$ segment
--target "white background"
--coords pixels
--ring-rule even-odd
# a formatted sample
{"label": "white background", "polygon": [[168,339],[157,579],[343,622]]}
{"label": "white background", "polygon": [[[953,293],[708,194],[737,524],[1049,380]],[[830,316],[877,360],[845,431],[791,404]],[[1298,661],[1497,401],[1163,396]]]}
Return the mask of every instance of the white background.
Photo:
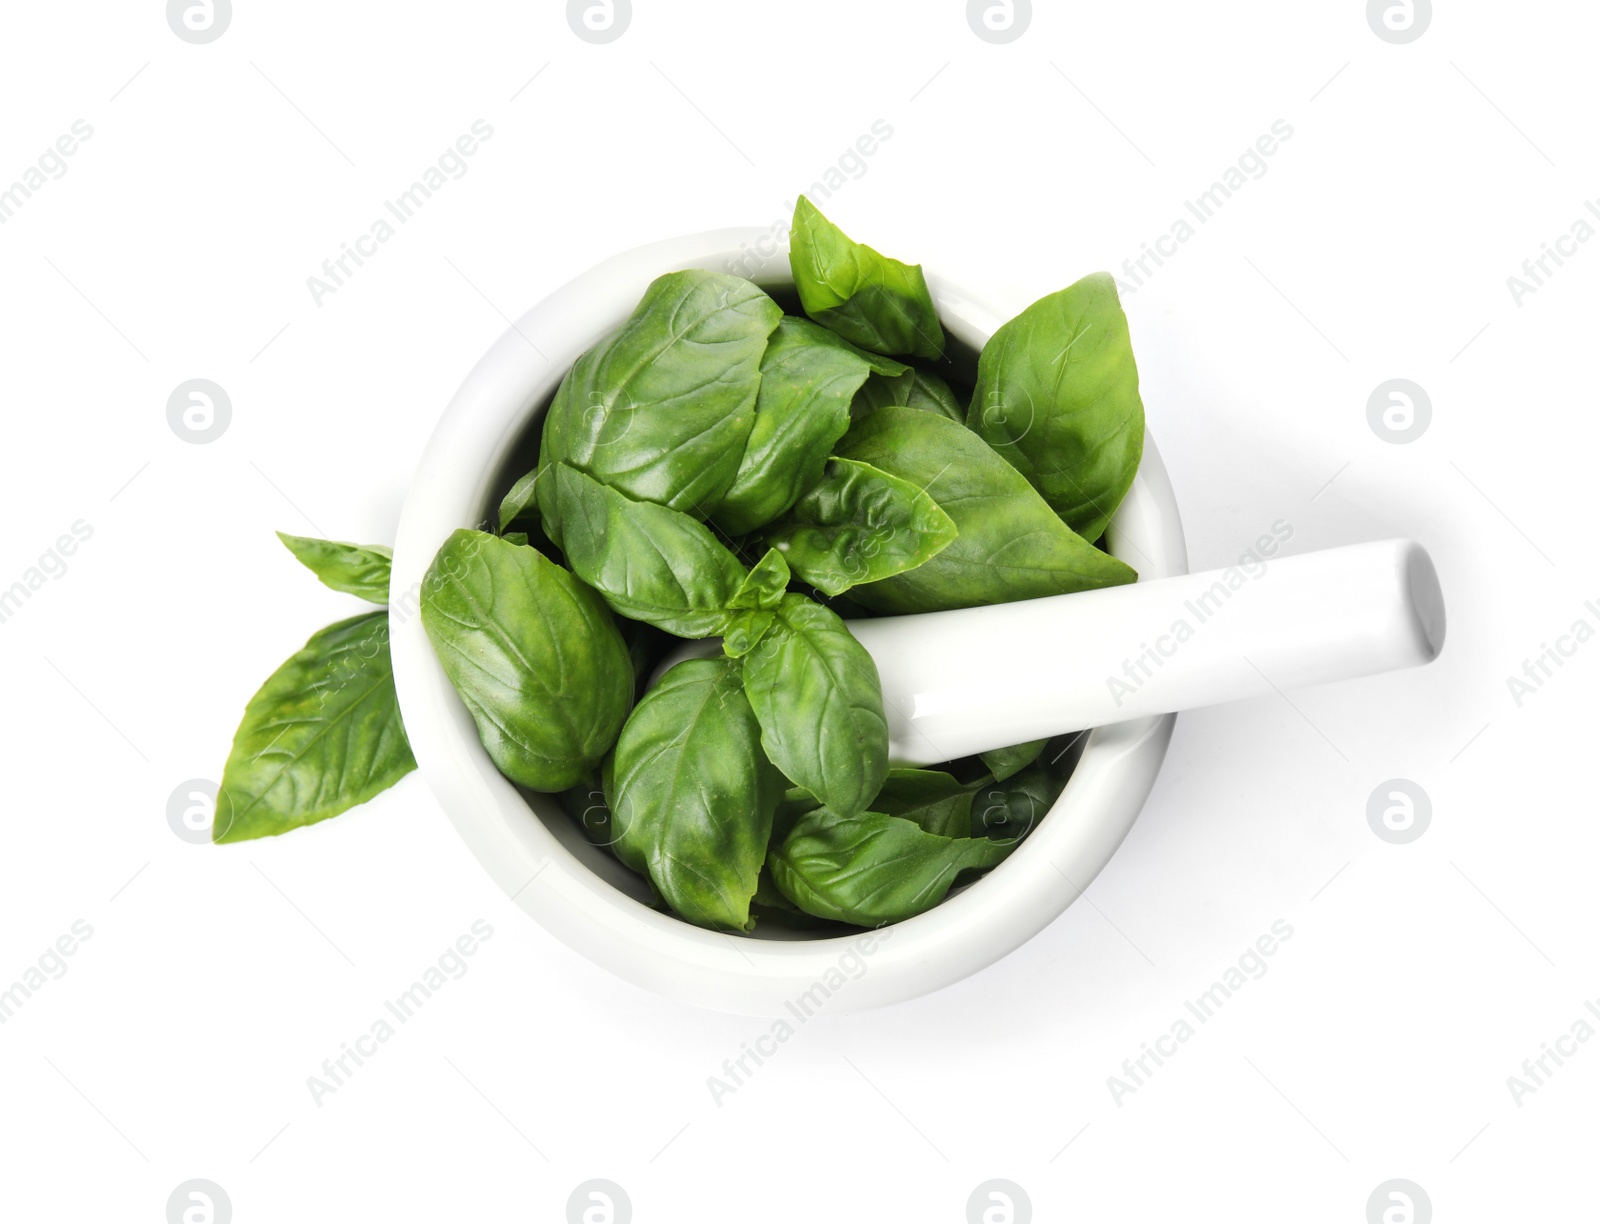
{"label": "white background", "polygon": [[[161,1222],[172,1187],[201,1176],[225,1187],[238,1221],[563,1220],[569,1191],[592,1176],[624,1185],[638,1220],[962,1220],[972,1187],[995,1176],[1023,1185],[1039,1220],[1363,1221],[1372,1188],[1400,1176],[1424,1186],[1438,1221],[1591,1218],[1599,1040],[1517,1105],[1505,1082],[1600,997],[1594,890],[1594,692],[1600,645],[1587,645],[1519,709],[1505,681],[1600,599],[1592,535],[1596,241],[1517,306],[1505,282],[1600,196],[1593,129],[1593,5],[1452,2],[1410,46],[1376,38],[1360,2],[1040,3],[1025,36],[1004,47],[980,41],[953,0],[815,0],[807,6],[637,0],[631,27],[609,46],[579,41],[558,3],[399,4],[237,0],[231,29],[210,46],[179,41],[156,2],[8,5],[0,38],[0,185],[15,179],[80,118],[95,134],[0,230],[4,416],[0,587],[20,578],[80,518],[94,536],[0,631],[7,792],[0,869],[0,985],[22,974],[78,918],[95,934],[0,1030],[0,1134],[7,1218]],[[185,844],[167,826],[167,798],[185,779],[217,777],[245,699],[312,630],[357,608],[301,571],[272,530],[390,543],[412,468],[451,390],[511,317],[609,253],[673,234],[775,220],[880,118],[894,134],[825,208],[854,236],[974,286],[1015,310],[1097,268],[1118,270],[1280,118],[1294,137],[1128,304],[1152,430],[1174,475],[1196,569],[1227,565],[1278,518],[1293,524],[1295,552],[1399,534],[1421,539],[1438,561],[1452,620],[1444,658],[1426,670],[1185,715],[1145,815],[1085,899],[1009,959],[939,995],[873,1014],[818,1018],[720,1107],[705,1081],[767,1026],[642,995],[561,947],[490,886],[415,775],[364,809],[277,840],[219,848]],[[495,930],[469,969],[320,1107],[305,1083],[479,917]],[[479,118],[494,137],[345,287],[316,306],[305,282]],[[1115,1103],[1106,1081],[1280,918],[1295,934],[1245,988],[1137,1092]],[[169,392],[203,376],[232,395],[232,426],[209,446],[180,441],[165,420]],[[1391,377],[1426,387],[1435,415],[1421,440],[1393,446],[1368,428],[1367,396]],[[1367,796],[1401,776],[1432,797],[1433,824],[1411,845],[1387,845],[1367,826]]]}

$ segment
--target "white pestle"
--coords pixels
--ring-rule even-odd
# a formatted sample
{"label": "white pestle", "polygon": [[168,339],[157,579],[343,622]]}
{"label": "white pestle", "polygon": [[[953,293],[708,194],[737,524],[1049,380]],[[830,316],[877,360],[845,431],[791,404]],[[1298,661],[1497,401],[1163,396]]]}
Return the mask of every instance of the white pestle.
{"label": "white pestle", "polygon": [[[1445,607],[1435,568],[1425,549],[1411,540],[1388,540],[1263,561],[1253,578],[1238,567],[1100,590],[976,608],[846,622],[878,665],[890,735],[890,760],[897,765],[924,766],[1049,736],[1426,664],[1438,656],[1445,640]],[[707,656],[719,647],[716,641],[687,645],[664,662],[656,677],[681,659]]]}

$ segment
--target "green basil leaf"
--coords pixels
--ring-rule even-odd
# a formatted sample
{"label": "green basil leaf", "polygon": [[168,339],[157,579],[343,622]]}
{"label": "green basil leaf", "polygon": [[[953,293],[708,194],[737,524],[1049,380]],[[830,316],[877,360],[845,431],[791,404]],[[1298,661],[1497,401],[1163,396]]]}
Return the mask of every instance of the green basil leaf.
{"label": "green basil leaf", "polygon": [[732,608],[774,610],[780,606],[792,575],[782,551],[770,547],[749,573],[730,601]]}
{"label": "green basil leaf", "polygon": [[310,637],[305,646],[276,670],[248,704],[225,767],[216,802],[213,841],[223,843],[275,835],[332,817],[377,795],[416,767],[400,716],[390,659],[388,613],[379,611],[334,624]]}
{"label": "green basil leaf", "polygon": [[926,832],[947,837],[967,837],[971,831],[971,812],[974,790],[943,771],[895,768],[890,770],[882,788],[871,804],[874,811],[912,821]]}
{"label": "green basil leaf", "polygon": [[531,546],[530,535],[526,532],[506,532],[502,537],[506,542],[521,547],[527,547]]}
{"label": "green basil leaf", "polygon": [[788,778],[843,814],[862,811],[880,788],[888,768],[888,734],[877,667],[838,616],[805,596],[786,594],[777,612],[777,622],[744,661],[745,688],[760,724],[766,754]]}
{"label": "green basil leaf", "polygon": [[565,464],[560,464],[547,486],[556,490],[565,555],[574,573],[595,590],[622,616],[647,622],[683,638],[704,638],[722,633],[727,622],[732,601],[746,579],[746,569],[706,526],[689,516],[656,503],[636,501]]}
{"label": "green basil leaf", "polygon": [[[539,470],[565,461],[635,499],[659,503],[704,520],[733,484],[751,432],[763,354],[783,312],[755,285],[736,277],[695,270],[666,274],[652,283],[630,318],[616,334],[581,356],[561,385],[546,417]],[[553,540],[563,542],[552,481],[538,481],[538,503]]]}
{"label": "green basil leaf", "polygon": [[860,419],[879,407],[892,406],[906,406],[909,402],[915,382],[916,372],[908,368],[904,373],[896,376],[871,375],[851,402],[850,413],[852,421]]}
{"label": "green basil leaf", "polygon": [[980,787],[971,810],[971,834],[975,837],[985,837],[1013,846],[1027,836],[1049,812],[1065,787],[1067,778],[1062,772],[1036,764],[1027,767],[1005,782]]}
{"label": "green basil leaf", "polygon": [[991,604],[1125,584],[1137,579],[1132,568],[1094,547],[1067,527],[1026,480],[973,432],[936,414],[905,408],[881,408],[855,424],[838,447],[839,456],[868,463],[924,489],[955,522],[957,540],[919,568],[851,590],[851,597],[868,608],[885,613],[910,613]]}
{"label": "green basil leaf", "polygon": [[942,901],[958,874],[967,869],[992,867],[1004,860],[1012,847],[984,838],[951,838],[929,833],[910,820],[873,812],[844,817],[823,808],[802,817],[780,847],[768,858],[773,878],[780,891],[808,914],[871,927],[900,921],[925,911]]}
{"label": "green basil leaf", "polygon": [[753,569],[730,601],[730,607],[735,609],[723,631],[723,647],[727,657],[738,658],[750,653],[775,623],[774,610],[780,605],[790,580],[790,570],[781,553],[770,548]]}
{"label": "green basil leaf", "polygon": [[967,412],[957,400],[948,383],[938,375],[917,369],[914,373],[912,384],[904,406],[934,412],[958,423],[965,423]]}
{"label": "green basil leaf", "polygon": [[1100,272],[1035,303],[992,335],[980,356],[977,384],[967,423],[1027,478],[1065,522],[1088,541],[1098,539],[1133,482],[1141,460],[1144,440],[1144,412],[1127,322],[1112,276]]}
{"label": "green basil leaf", "polygon": [[829,934],[850,935],[850,927],[805,913],[781,893],[772,879],[770,869],[764,866],[756,895],[752,902],[752,915],[761,927],[768,930],[777,929],[816,938],[822,938]]}
{"label": "green basil leaf", "polygon": [[421,608],[424,626],[440,661],[477,725],[480,738],[497,767],[510,780],[537,791],[558,792],[568,789],[599,762],[614,741],[632,702],[633,674],[627,648],[602,598],[535,549],[519,547],[482,532],[458,530],[444,543],[425,578]]}
{"label": "green basil leaf", "polygon": [[874,374],[892,377],[901,375],[909,371],[912,367],[891,357],[859,347],[833,331],[807,318],[795,316],[786,316],[780,330],[790,330],[792,339],[802,339],[813,344],[826,345],[854,356],[866,363]]}
{"label": "green basil leaf", "polygon": [[354,595],[380,605],[388,604],[393,550],[382,546],[367,546],[295,536],[278,531],[277,536],[293,554],[327,586],[337,591]]}
{"label": "green basil leaf", "polygon": [[686,660],[672,668],[638,705],[621,733],[613,759],[610,792],[615,853],[625,864],[647,876],[678,915],[701,926],[741,931],[752,927],[749,910],[768,845],[773,812],[783,792],[783,779],[762,754],[759,726],[743,691],[740,663],[725,659]]}
{"label": "green basil leaf", "polygon": [[1049,740],[1042,739],[980,754],[980,758],[995,782],[1005,781],[1036,761]]}
{"label": "green basil leaf", "polygon": [[763,533],[763,542],[780,551],[795,574],[832,597],[860,584],[879,580],[922,566],[957,539],[956,525],[928,494],[909,482],[861,462],[835,458],[828,463],[823,476],[786,514]]}
{"label": "green basil leaf", "polygon": [[737,659],[746,656],[763,640],[776,622],[775,612],[767,610],[740,610],[731,614],[722,633],[723,652],[727,657]]}
{"label": "green basil leaf", "polygon": [[943,354],[944,335],[920,266],[907,265],[849,239],[802,195],[797,202],[791,232],[791,264],[797,289],[807,315],[862,348],[888,355],[908,354],[934,360]]}
{"label": "green basil leaf", "polygon": [[743,534],[766,523],[787,509],[820,475],[831,450],[849,427],[851,400],[871,371],[866,356],[815,323],[785,317],[768,343],[761,365],[761,380],[753,426],[734,481],[712,517],[728,534]]}
{"label": "green basil leaf", "polygon": [[539,472],[537,468],[519,479],[502,501],[499,511],[499,529],[503,534],[507,527],[520,518],[537,518],[539,511],[536,494]]}

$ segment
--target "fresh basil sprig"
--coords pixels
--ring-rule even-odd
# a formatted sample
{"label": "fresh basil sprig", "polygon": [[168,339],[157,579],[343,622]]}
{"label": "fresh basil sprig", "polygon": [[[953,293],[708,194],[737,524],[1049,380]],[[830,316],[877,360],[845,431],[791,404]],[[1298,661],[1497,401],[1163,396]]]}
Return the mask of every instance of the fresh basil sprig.
{"label": "fresh basil sprig", "polygon": [[784,597],[791,575],[790,569],[781,552],[774,548],[768,550],[747,576],[730,601],[730,607],[733,611],[723,632],[723,648],[728,657],[738,658],[747,654],[757,646],[775,622],[776,612]]}
{"label": "fresh basil sprig", "polygon": [[[400,716],[391,667],[388,611],[378,611],[342,621],[321,630],[272,674],[247,705],[225,765],[216,800],[212,841],[226,843],[276,835],[327,819],[369,800],[417,767]],[[387,548],[317,540],[280,534],[281,541],[328,586],[380,604],[388,601],[391,553]]]}

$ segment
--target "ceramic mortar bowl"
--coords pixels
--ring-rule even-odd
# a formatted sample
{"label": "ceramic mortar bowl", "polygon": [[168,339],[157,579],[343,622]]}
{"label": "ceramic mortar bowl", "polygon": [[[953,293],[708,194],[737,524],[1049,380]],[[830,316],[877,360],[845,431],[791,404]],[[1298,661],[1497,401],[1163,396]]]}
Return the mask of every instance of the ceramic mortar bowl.
{"label": "ceramic mortar bowl", "polygon": [[[711,932],[650,908],[647,886],[603,848],[592,846],[553,796],[523,791],[498,773],[432,650],[417,610],[422,581],[439,546],[457,528],[492,526],[499,498],[534,462],[543,410],[577,356],[622,324],[654,277],[690,267],[746,275],[796,311],[786,254],[757,259],[751,252],[772,250],[769,230],[733,229],[666,241],[617,256],[571,282],[524,315],[482,358],[451,401],[421,460],[404,507],[394,556],[392,657],[404,721],[423,775],[462,838],[500,888],[555,936],[599,965],[636,984],[704,1007],[760,1015],[858,1010],[910,999],[954,983],[1007,955],[1058,916],[1096,876],[1125,837],[1149,793],[1167,749],[1175,716],[1154,717],[1092,731],[1059,801],[1009,860],[927,913],[868,935],[822,938],[759,929],[749,938]],[[1108,548],[1149,579],[1188,572],[1182,525],[1170,482],[1154,444],[1147,439],[1141,472],[1107,534]],[[929,283],[957,362],[969,364],[1005,318],[951,282],[929,274]]]}

